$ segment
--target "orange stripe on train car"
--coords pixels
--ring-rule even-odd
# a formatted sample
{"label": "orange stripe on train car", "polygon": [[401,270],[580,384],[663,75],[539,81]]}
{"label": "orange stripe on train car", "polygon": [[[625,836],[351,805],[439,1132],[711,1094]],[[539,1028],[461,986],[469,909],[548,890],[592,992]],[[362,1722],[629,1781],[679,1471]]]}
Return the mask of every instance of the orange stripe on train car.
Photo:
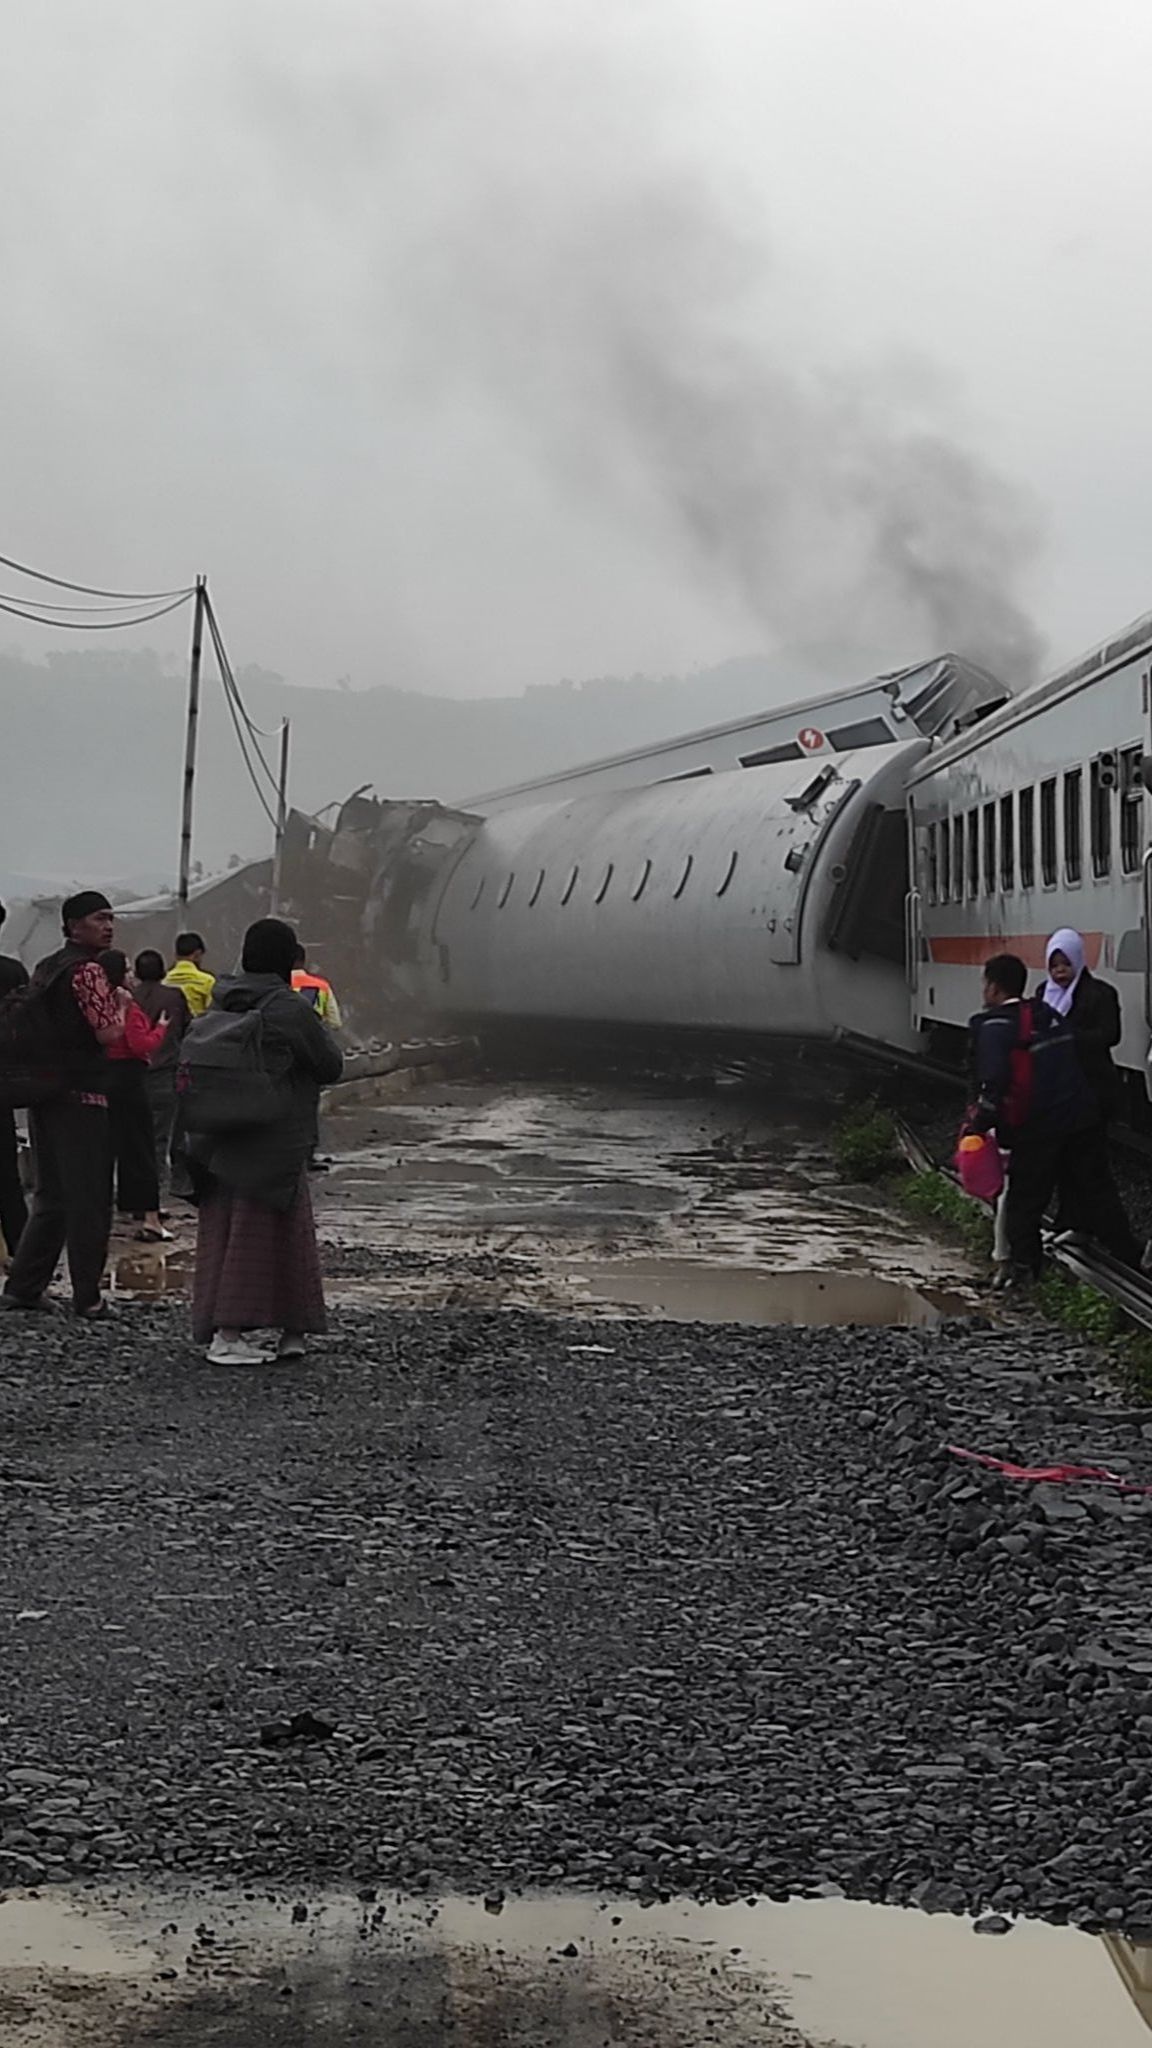
{"label": "orange stripe on train car", "polygon": [[[962,936],[937,935],[927,939],[929,958],[935,964],[973,968],[981,966],[996,953],[1010,953],[1022,958],[1029,968],[1043,970],[1046,966],[1046,951],[1050,934]],[[1103,933],[1082,933],[1087,964],[1092,970],[1098,966],[1103,946]]]}

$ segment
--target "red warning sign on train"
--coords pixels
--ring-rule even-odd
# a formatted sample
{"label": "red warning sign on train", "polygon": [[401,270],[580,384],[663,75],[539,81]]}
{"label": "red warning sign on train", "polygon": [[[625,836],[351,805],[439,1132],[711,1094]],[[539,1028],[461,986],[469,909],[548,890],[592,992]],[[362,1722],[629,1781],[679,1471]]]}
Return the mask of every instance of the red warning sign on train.
{"label": "red warning sign on train", "polygon": [[800,730],[797,736],[799,745],[806,751],[816,751],[825,745],[825,735],[820,729],[809,726]]}

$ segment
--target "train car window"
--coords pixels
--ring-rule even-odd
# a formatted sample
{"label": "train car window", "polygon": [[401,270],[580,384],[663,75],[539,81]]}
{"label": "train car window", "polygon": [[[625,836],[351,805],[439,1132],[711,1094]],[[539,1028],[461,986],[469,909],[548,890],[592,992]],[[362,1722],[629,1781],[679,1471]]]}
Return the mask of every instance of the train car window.
{"label": "train car window", "polygon": [[740,765],[745,768],[750,768],[798,758],[803,751],[798,742],[792,741],[752,753],[744,757],[740,757]]}
{"label": "train car window", "polygon": [[514,871],[511,870],[498,898],[498,908],[504,908],[513,887],[515,876]]}
{"label": "train car window", "polygon": [[1020,887],[1024,890],[1033,889],[1035,881],[1035,819],[1034,792],[1031,787],[1019,792],[1018,807],[1018,847]]}
{"label": "train car window", "polygon": [[540,895],[545,879],[546,870],[542,867],[539,871],[528,901],[529,907],[534,907]]}
{"label": "train car window", "polygon": [[569,902],[577,883],[579,872],[578,863],[571,870],[560,900],[562,906]]}
{"label": "train car window", "polygon": [[685,890],[694,865],[694,856],[690,853],[686,858],[682,872],[673,893],[674,900],[679,900]]}
{"label": "train car window", "polygon": [[478,906],[484,893],[486,882],[486,875],[482,875],[476,889],[470,905],[470,909],[475,910]]}
{"label": "train car window", "polygon": [[1063,789],[1064,876],[1067,884],[1078,884],[1082,878],[1082,770],[1078,768],[1064,773]]}
{"label": "train car window", "polygon": [[929,902],[934,905],[938,902],[939,878],[938,861],[937,829],[935,823],[929,823],[925,831],[926,867],[926,888]]}
{"label": "train car window", "polygon": [[1141,866],[1144,834],[1143,791],[1140,774],[1142,751],[1140,747],[1124,749],[1120,756],[1120,855],[1122,873],[1129,874],[1137,872]]}
{"label": "train car window", "polygon": [[957,817],[953,822],[953,895],[955,901],[962,901],[964,896],[964,817]]}
{"label": "train car window", "polygon": [[646,857],[643,863],[632,891],[632,900],[637,902],[643,893],[648,881],[652,867],[651,858]]}
{"label": "train car window", "polygon": [[1009,894],[1015,890],[1015,800],[1011,794],[1000,799],[1000,872],[1001,890]]}
{"label": "train car window", "polygon": [[893,736],[891,729],[883,719],[871,718],[831,731],[827,735],[829,745],[840,751],[848,751],[856,748],[888,743]]}
{"label": "train car window", "polygon": [[980,870],[979,811],[975,808],[968,812],[967,827],[967,875],[968,895],[971,900],[979,895],[980,881]]}
{"label": "train car window", "polygon": [[602,903],[608,892],[614,871],[614,863],[608,862],[602,881],[595,895],[594,900],[596,904]]}
{"label": "train car window", "polygon": [[738,851],[733,851],[730,857],[729,862],[723,877],[716,891],[717,897],[722,897],[728,889],[736,870],[738,858]]}
{"label": "train car window", "polygon": [[1056,886],[1058,871],[1057,813],[1057,785],[1055,779],[1044,781],[1040,786],[1040,850],[1042,883],[1047,887]]}
{"label": "train car window", "polygon": [[996,847],[996,806],[994,802],[983,805],[983,872],[985,893],[991,894],[995,893],[997,882]]}
{"label": "train car window", "polygon": [[1118,774],[1118,761],[1114,752],[1096,757],[1090,765],[1089,799],[1090,849],[1093,876],[1103,879],[1110,874],[1112,862],[1112,824],[1113,794]]}
{"label": "train car window", "polygon": [[945,819],[940,826],[940,851],[939,900],[944,903],[951,900],[952,887],[951,878],[951,847],[952,839],[950,820]]}

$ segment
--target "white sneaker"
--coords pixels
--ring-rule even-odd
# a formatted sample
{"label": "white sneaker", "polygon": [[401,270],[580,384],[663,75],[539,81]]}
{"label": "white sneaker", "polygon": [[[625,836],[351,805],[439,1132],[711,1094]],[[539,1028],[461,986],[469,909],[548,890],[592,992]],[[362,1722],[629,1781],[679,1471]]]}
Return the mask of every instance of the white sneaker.
{"label": "white sneaker", "polygon": [[227,1366],[256,1366],[270,1363],[270,1355],[267,1349],[257,1344],[242,1332],[221,1330],[215,1333],[206,1355],[209,1362]]}

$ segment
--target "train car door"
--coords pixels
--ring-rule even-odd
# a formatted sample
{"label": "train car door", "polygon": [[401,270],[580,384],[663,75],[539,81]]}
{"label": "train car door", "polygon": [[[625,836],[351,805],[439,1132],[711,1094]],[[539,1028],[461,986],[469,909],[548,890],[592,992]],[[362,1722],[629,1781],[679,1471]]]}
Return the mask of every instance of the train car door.
{"label": "train car door", "polygon": [[[1152,844],[1147,821],[1147,807],[1143,805],[1143,847],[1141,871],[1141,914],[1143,953],[1145,1023],[1152,1039]],[[1141,706],[1145,731],[1145,753],[1140,766],[1140,779],[1145,791],[1152,792],[1152,669],[1144,669],[1141,679]],[[1152,1100],[1152,1046],[1145,1056],[1144,1074],[1146,1095]]]}
{"label": "train car door", "polygon": [[920,989],[923,946],[922,894],[919,884],[926,858],[924,843],[926,828],[918,822],[914,803],[909,801],[907,816],[907,889],[904,902],[903,952],[906,983],[909,993],[911,1023],[915,1029],[920,1027],[921,994]]}

